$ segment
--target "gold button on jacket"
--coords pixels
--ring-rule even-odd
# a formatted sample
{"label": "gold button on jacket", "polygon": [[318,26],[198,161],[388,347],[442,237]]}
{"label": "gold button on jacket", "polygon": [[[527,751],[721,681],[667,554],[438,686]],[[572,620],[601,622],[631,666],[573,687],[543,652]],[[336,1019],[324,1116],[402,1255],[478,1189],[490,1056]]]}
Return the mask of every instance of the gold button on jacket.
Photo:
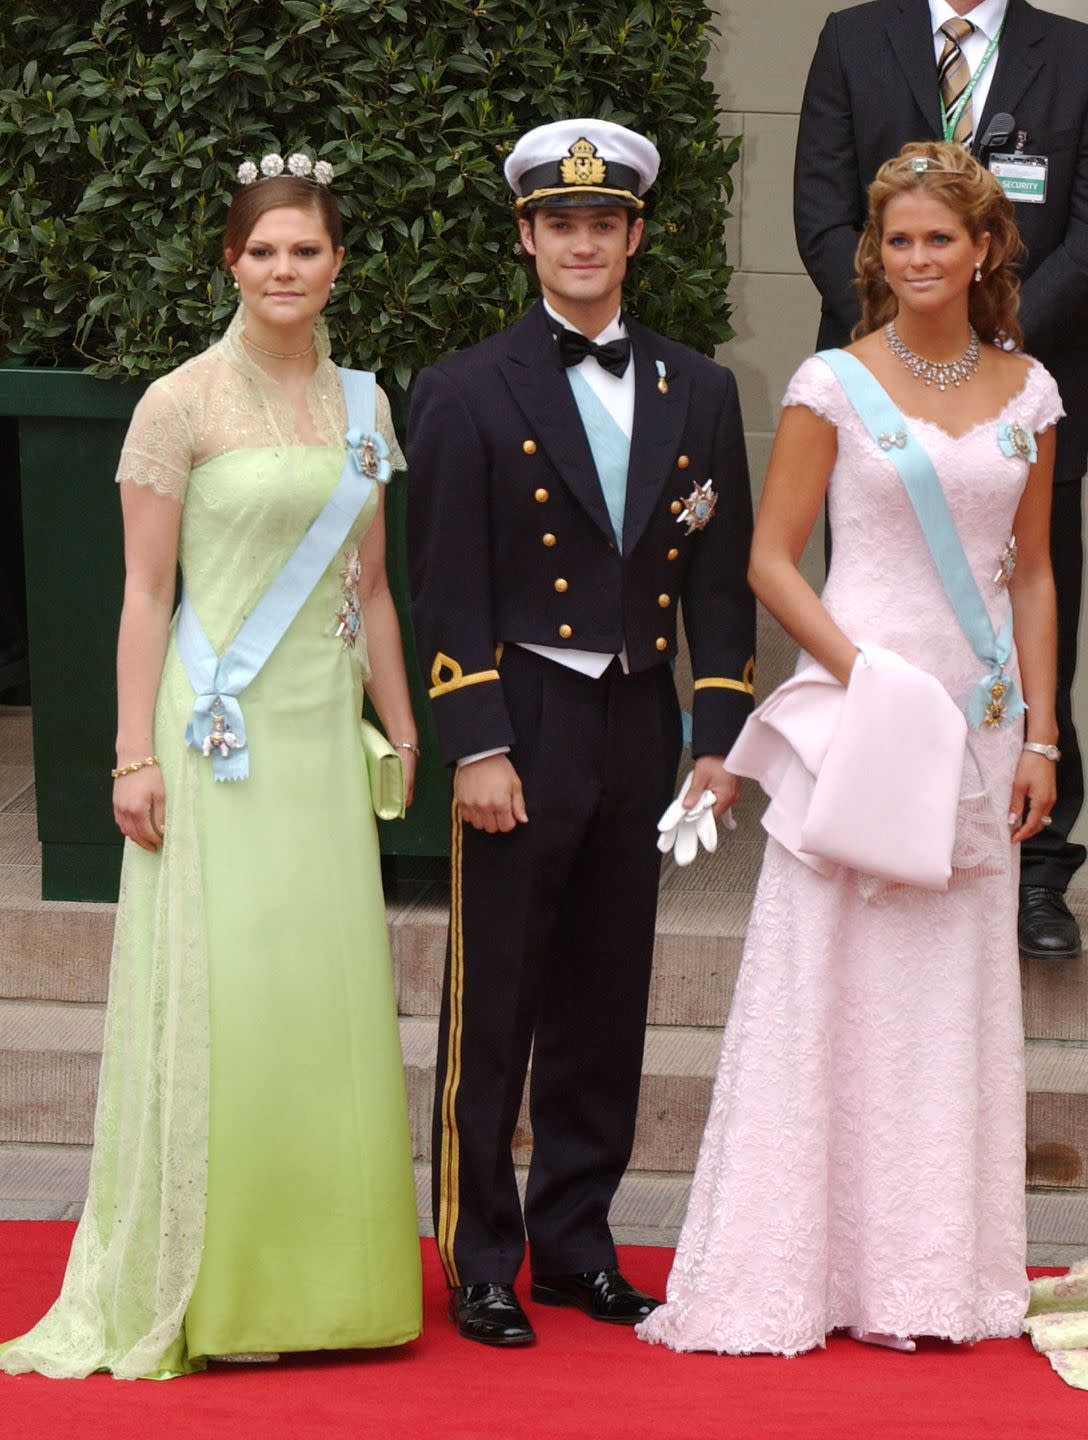
{"label": "gold button on jacket", "polygon": [[[746,580],[751,533],[750,498],[735,380],[720,365],[629,320],[637,385],[621,537],[617,537],[571,385],[556,363],[555,340],[541,303],[508,330],[446,357],[416,377],[407,442],[413,474],[406,501],[413,610],[419,654],[449,656],[473,683],[441,689],[432,702],[443,761],[517,743],[516,717],[507,705],[507,691],[517,683],[510,646],[554,647],[564,661],[576,650],[611,656],[626,651],[631,675],[660,671],[677,651],[677,620],[684,611],[693,677],[739,679],[753,649],[753,604]],[[691,702],[696,753],[726,754],[753,705],[746,688],[703,684]],[[686,533],[684,501],[694,482],[712,477],[717,513],[703,529]],[[507,644],[506,677],[499,677],[493,654],[500,641]],[[668,394],[656,390],[658,361],[668,369]]]}

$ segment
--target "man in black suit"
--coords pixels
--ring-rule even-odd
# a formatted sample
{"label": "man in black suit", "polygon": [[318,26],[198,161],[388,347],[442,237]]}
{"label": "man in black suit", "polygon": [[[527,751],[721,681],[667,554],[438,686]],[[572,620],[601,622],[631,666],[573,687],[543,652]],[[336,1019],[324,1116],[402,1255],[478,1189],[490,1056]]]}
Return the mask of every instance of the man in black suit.
{"label": "man in black suit", "polygon": [[800,119],[794,186],[795,227],[800,254],[823,299],[819,348],[845,344],[860,313],[853,285],[853,255],[866,212],[866,189],[880,165],[909,141],[950,137],[968,144],[990,169],[1028,175],[1029,184],[1009,189],[1025,246],[1021,316],[1027,352],[1044,362],[1059,384],[1067,415],[1058,428],[1052,524],[1052,554],[1059,609],[1059,725],[1058,798],[1051,827],[1024,844],[1021,862],[1020,944],[1022,953],[1035,958],[1070,959],[1081,955],[1080,932],[1063,894],[1086,851],[1068,839],[1083,802],[1083,770],[1070,707],[1081,593],[1081,485],[1088,453],[1088,31],[1088,25],[1035,9],[1024,0],[874,0],[828,17],[808,77]]}
{"label": "man in black suit", "polygon": [[[657,820],[671,796],[681,745],[681,718],[671,672],[681,602],[695,679],[692,801],[710,788],[720,815],[738,792],[722,761],[751,707],[755,608],[745,579],[753,520],[737,388],[730,371],[640,325],[621,311],[622,281],[643,234],[643,195],[657,174],[658,156],[650,141],[619,125],[588,119],[545,124],[522,138],[504,167],[516,197],[521,240],[543,298],[513,327],[424,371],[416,381],[409,430],[409,542],[415,621],[444,758],[454,770],[451,919],[438,1050],[432,1165],[436,1237],[451,1290],[450,1315],[465,1337],[498,1346],[530,1343],[534,1332],[512,1289],[529,1236],[534,1301],[579,1307],[598,1320],[633,1325],[659,1303],[631,1287],[617,1268],[607,1212],[629,1158],[637,1109],[658,889]],[[510,1150],[531,1047],[533,1152],[523,1217]]]}

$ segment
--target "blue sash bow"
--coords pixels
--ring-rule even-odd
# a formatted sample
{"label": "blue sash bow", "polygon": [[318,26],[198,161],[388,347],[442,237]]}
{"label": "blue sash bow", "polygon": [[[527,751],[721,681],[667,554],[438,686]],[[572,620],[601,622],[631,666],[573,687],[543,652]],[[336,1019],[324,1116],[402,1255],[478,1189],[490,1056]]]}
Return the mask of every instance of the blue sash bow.
{"label": "blue sash bow", "polygon": [[270,584],[222,657],[217,656],[201,625],[187,592],[183,590],[175,629],[178,652],[196,696],[185,734],[186,744],[211,758],[216,781],[238,781],[248,778],[249,768],[245,721],[238,697],[257,675],[298,614],[364,508],[376,483],[388,484],[391,474],[389,447],[376,428],[376,381],[373,373],[339,369],[349,422],[344,470],[332,494],[274,580]]}
{"label": "blue sash bow", "polygon": [[1011,611],[996,633],[962,546],[937,473],[923,447],[913,438],[899,409],[862,361],[840,349],[819,352],[819,356],[834,371],[863,424],[897,469],[945,589],[963,631],[977,656],[989,669],[970,694],[964,711],[971,727],[1005,725],[1027,709],[1013,681],[1005,670],[1013,649],[1013,621]]}

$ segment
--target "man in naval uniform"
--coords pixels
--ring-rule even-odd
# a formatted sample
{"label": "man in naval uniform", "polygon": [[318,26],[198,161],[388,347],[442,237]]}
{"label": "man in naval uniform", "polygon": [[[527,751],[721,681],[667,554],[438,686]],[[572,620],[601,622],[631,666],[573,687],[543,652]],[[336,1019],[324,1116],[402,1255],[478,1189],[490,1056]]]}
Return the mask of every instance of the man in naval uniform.
{"label": "man in naval uniform", "polygon": [[[656,176],[660,156],[648,139],[613,123],[587,119],[547,124],[522,137],[506,162],[524,252],[534,264],[542,299],[514,326],[423,371],[416,382],[409,428],[409,540],[415,623],[444,759],[454,770],[450,933],[438,1046],[432,1165],[436,1238],[451,1290],[450,1313],[462,1336],[493,1345],[530,1344],[535,1334],[513,1291],[528,1233],[534,1302],[578,1307],[598,1320],[633,1325],[657,1305],[620,1274],[608,1222],[610,1204],[629,1159],[636,1119],[658,888],[657,819],[670,799],[681,746],[681,715],[671,675],[681,603],[694,672],[692,801],[711,788],[719,815],[738,795],[722,762],[751,707],[755,610],[745,577],[753,522],[737,386],[728,370],[639,324],[621,311],[622,280],[643,236],[643,196]],[[530,1051],[533,1146],[523,1217],[511,1151]]]}

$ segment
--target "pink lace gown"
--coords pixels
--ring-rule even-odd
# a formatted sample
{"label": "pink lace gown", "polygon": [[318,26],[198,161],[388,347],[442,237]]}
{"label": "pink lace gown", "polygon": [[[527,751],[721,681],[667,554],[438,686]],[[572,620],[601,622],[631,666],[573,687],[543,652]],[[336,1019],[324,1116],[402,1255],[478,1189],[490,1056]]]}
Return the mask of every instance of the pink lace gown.
{"label": "pink lace gown", "polygon": [[[687,1214],[663,1305],[638,1328],[640,1338],[684,1350],[792,1355],[820,1345],[838,1327],[965,1341],[1020,1334],[1028,1296],[1025,1272],[1025,1092],[1016,920],[1017,854],[1009,844],[994,845],[985,873],[966,872],[944,893],[888,888],[873,895],[854,871],[823,878],[769,839]],[[828,487],[835,556],[822,599],[847,635],[886,646],[936,675],[960,704],[985,670],[962,634],[894,466],[867,434],[830,368],[814,355],[794,375],[783,403],[808,407],[837,426],[838,454]],[[1039,433],[1063,414],[1055,383],[1043,367],[1033,361],[1022,388],[996,417],[955,438],[929,422],[909,421],[939,472],[965,551],[996,626],[1004,619],[1010,600],[993,580],[1026,479],[1027,462],[1001,449],[1002,427],[1015,423]],[[1006,837],[1009,796],[1023,730],[1015,721],[1004,729],[972,731],[970,741],[990,799],[994,829]],[[893,823],[924,826],[925,814],[902,814]]]}

